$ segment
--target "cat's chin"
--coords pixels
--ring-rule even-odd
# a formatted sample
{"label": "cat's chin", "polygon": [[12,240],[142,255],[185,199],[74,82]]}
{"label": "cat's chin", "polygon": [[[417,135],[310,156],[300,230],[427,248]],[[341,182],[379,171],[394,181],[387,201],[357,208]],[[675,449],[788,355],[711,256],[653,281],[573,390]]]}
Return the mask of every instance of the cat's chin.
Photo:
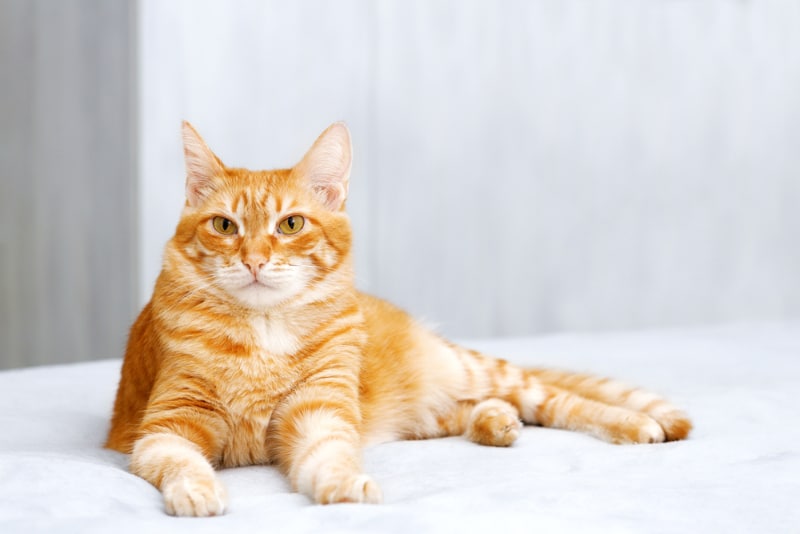
{"label": "cat's chin", "polygon": [[276,307],[289,299],[293,293],[289,288],[274,286],[255,281],[245,286],[231,291],[231,295],[241,304],[255,310],[264,310]]}

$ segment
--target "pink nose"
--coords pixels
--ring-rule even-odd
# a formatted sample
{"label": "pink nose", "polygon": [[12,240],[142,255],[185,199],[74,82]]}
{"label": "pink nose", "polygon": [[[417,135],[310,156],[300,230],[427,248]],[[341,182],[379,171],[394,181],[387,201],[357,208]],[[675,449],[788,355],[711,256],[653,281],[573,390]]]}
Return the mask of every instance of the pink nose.
{"label": "pink nose", "polygon": [[242,260],[242,263],[249,269],[253,276],[257,276],[260,269],[263,268],[266,263],[265,258],[258,256],[260,257],[248,257]]}

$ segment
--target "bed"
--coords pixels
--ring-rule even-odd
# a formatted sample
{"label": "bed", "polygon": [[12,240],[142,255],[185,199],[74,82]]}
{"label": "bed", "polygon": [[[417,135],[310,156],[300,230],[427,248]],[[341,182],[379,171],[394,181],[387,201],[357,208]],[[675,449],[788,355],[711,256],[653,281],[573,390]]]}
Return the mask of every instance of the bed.
{"label": "bed", "polygon": [[318,506],[294,492],[274,467],[258,466],[225,470],[219,473],[230,495],[230,508],[225,516],[204,519],[168,517],[158,490],[126,471],[127,456],[101,448],[121,364],[115,360],[0,372],[0,533],[25,532],[172,532],[278,532],[282,533],[407,532],[800,532],[800,321],[611,333],[558,334],[527,338],[474,341],[471,346],[524,365],[546,365],[611,375],[662,393],[691,414],[696,427],[688,441],[654,445],[614,446],[581,434],[527,426],[512,448],[481,447],[461,438],[386,443],[365,449],[364,466],[382,486],[385,504]]}

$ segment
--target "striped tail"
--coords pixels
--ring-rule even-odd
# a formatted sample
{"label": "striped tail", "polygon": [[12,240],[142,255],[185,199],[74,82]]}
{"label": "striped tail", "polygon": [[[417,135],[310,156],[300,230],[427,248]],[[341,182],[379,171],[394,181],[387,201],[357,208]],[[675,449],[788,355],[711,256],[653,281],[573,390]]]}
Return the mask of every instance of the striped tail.
{"label": "striped tail", "polygon": [[492,358],[475,351],[454,346],[468,378],[467,394],[479,399],[501,399],[514,407],[525,423],[585,432],[613,443],[649,443],[685,439],[693,426],[686,414],[656,394],[608,378],[548,369],[522,369],[500,359]]}
{"label": "striped tail", "polygon": [[654,393],[612,379],[590,375],[549,369],[533,369],[526,372],[546,386],[554,387],[589,400],[644,414],[657,422],[663,430],[667,441],[680,440],[687,437],[692,428],[692,424],[687,415],[663,398]]}

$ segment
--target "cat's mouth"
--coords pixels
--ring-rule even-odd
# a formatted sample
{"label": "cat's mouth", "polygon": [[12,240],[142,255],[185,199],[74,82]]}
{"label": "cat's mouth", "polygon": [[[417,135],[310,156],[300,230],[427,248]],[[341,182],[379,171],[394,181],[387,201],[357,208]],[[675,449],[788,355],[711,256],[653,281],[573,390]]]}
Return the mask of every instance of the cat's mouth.
{"label": "cat's mouth", "polygon": [[254,279],[249,283],[241,288],[246,290],[253,289],[257,290],[262,289],[277,290],[281,288],[277,285],[264,280]]}
{"label": "cat's mouth", "polygon": [[290,296],[292,289],[290,281],[286,280],[274,280],[264,276],[259,276],[258,280],[251,278],[241,281],[229,290],[231,295],[239,301],[253,308],[260,309],[265,309],[278,304]]}
{"label": "cat's mouth", "polygon": [[262,282],[256,279],[256,280],[251,281],[250,283],[243,287],[243,289],[260,288],[276,289],[275,288],[275,287]]}

